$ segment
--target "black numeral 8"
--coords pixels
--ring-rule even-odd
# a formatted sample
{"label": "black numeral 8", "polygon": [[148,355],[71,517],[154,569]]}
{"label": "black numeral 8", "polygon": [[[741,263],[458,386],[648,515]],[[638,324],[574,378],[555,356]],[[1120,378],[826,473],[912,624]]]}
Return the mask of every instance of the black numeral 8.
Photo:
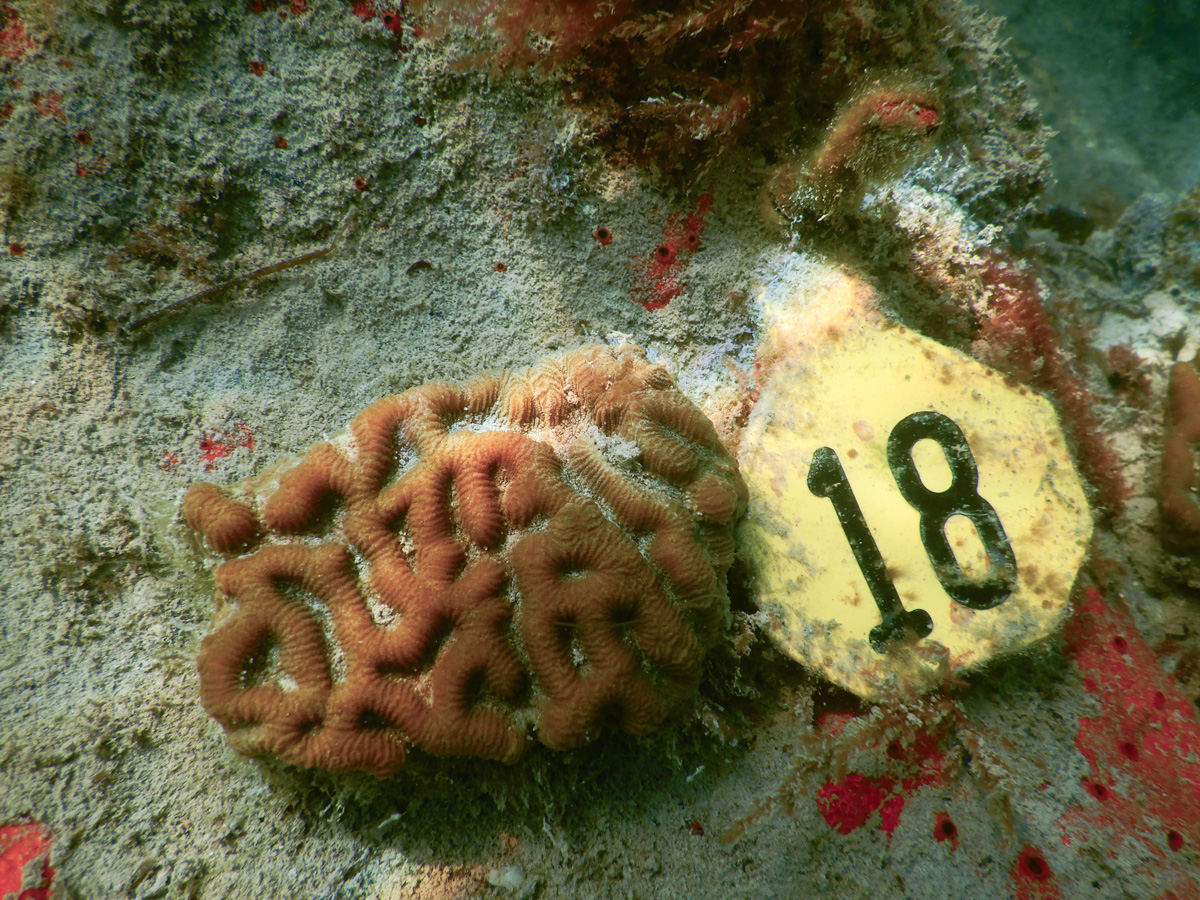
{"label": "black numeral 8", "polygon": [[[909,415],[896,425],[888,439],[887,460],[902,496],[920,515],[920,536],[939,582],[952,599],[963,606],[977,610],[989,609],[1005,601],[1016,587],[1017,571],[1015,555],[996,510],[978,492],[978,469],[963,432],[953,420],[938,412],[922,411]],[[969,519],[977,530],[990,564],[990,571],[980,580],[968,579],[955,556],[945,532],[946,522],[957,514]],[[934,440],[943,450],[952,475],[951,485],[943,492],[930,491],[923,483],[912,457],[913,446],[922,439]]]}

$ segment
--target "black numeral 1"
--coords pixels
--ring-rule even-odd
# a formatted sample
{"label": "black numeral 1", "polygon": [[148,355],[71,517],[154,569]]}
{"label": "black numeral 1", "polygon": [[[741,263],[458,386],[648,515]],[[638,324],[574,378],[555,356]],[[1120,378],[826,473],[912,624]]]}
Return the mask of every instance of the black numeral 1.
{"label": "black numeral 1", "polygon": [[830,447],[821,447],[813,455],[807,481],[808,487],[815,496],[830,498],[846,537],[882,616],[882,622],[870,630],[869,641],[877,652],[884,653],[889,640],[911,631],[917,639],[927,636],[933,627],[929,613],[921,609],[905,610],[886,568],[876,542],[871,534],[836,452]]}

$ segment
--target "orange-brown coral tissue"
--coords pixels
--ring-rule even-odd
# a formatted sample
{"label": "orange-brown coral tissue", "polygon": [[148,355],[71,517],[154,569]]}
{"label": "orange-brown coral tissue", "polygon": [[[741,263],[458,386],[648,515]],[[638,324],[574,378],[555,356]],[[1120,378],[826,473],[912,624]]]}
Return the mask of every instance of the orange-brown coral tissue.
{"label": "orange-brown coral tissue", "polygon": [[1172,370],[1169,391],[1169,422],[1163,454],[1163,468],[1159,507],[1162,524],[1162,542],[1167,549],[1182,554],[1200,554],[1200,498],[1197,494],[1196,454],[1200,447],[1200,377],[1194,364],[1176,363]]}
{"label": "orange-brown coral tissue", "polygon": [[551,748],[574,748],[609,726],[637,735],[648,733],[687,705],[699,682],[702,658],[722,634],[729,608],[724,579],[735,552],[731,528],[745,506],[746,488],[710,422],[638,348],[593,346],[552,358],[527,372],[482,378],[465,385],[431,383],[379,401],[358,415],[343,436],[315,445],[299,463],[277,468],[228,489],[194,484],[184,498],[184,518],[223,560],[215,570],[217,612],[199,656],[202,703],[241,752],[329,770],[357,769],[383,776],[404,764],[407,745],[435,754],[516,760],[534,735]]}

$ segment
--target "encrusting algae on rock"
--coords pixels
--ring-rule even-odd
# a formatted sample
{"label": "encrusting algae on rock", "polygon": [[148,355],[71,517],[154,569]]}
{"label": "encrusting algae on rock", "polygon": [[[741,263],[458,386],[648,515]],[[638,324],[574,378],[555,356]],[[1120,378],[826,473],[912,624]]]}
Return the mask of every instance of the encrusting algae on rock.
{"label": "encrusting algae on rock", "polygon": [[729,608],[724,577],[734,555],[732,528],[745,506],[746,487],[709,421],[639,349],[624,344],[616,349],[594,346],[549,359],[530,371],[478,379],[464,386],[435,382],[377,402],[358,415],[344,435],[313,447],[299,464],[285,465],[227,489],[193,484],[184,499],[184,518],[225,561],[215,569],[217,612],[199,657],[202,702],[242,753],[276,756],[294,765],[387,774],[404,764],[407,744],[439,755],[471,755],[514,762],[524,752],[530,731],[554,749],[580,746],[609,724],[637,736],[651,731],[688,702],[699,682],[702,658],[723,632]]}

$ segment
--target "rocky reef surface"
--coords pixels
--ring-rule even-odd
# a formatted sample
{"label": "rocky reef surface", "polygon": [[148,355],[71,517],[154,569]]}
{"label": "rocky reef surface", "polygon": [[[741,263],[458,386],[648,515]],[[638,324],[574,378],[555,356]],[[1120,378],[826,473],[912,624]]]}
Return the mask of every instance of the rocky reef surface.
{"label": "rocky reef surface", "polygon": [[[1200,295],[1200,220],[1194,115],[1171,93],[1193,62],[1171,62],[1172,35],[1188,33],[1186,4],[1119,3],[1094,16],[1070,3],[1008,3],[1015,29],[958,2],[684,2],[416,2],[393,8],[375,0],[0,0],[0,730],[0,890],[27,896],[449,898],[1136,896],[1196,892],[1200,562],[1175,523],[1192,521],[1190,379],[1167,400],[1172,367],[1197,356]],[[264,523],[215,537],[185,493],[202,482],[223,498],[334,435],[384,396],[529,366],[586,345],[634,344],[707,419],[732,459],[779,354],[781,296],[841,308],[847,281],[869,286],[873,314],[973,359],[1054,405],[1094,516],[1095,533],[1061,628],[1029,649],[961,675],[927,696],[866,704],[796,662],[776,645],[745,560],[733,562],[714,634],[704,631],[658,728],[599,728],[588,745],[558,750],[531,743],[517,764],[413,749],[395,775],[317,771],[237,754],[202,705],[202,645],[213,615],[213,569],[186,513],[216,551],[236,555]],[[1069,74],[1100,48],[1112,59],[1113,95]],[[1160,519],[1162,455],[1170,434],[1172,514]],[[904,373],[881,368],[863,389],[885,394]],[[650,536],[633,527],[635,556],[658,567]],[[1145,23],[1134,44],[1116,41],[1124,15]],[[839,339],[834,326],[787,348]],[[1130,100],[1137,85],[1154,89],[1154,104]],[[637,453],[610,436],[620,466]]]}

